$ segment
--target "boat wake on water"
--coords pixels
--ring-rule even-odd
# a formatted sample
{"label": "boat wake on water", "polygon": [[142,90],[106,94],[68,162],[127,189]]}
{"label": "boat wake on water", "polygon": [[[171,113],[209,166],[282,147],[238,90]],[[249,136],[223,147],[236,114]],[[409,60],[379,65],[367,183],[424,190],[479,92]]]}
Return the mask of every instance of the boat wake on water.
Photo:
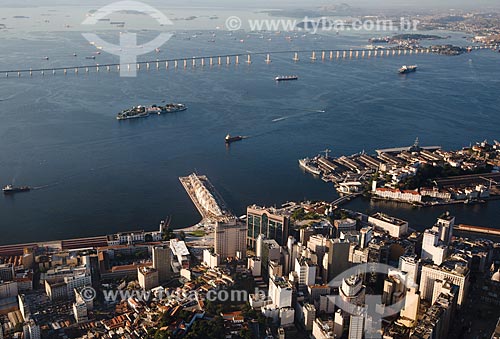
{"label": "boat wake on water", "polygon": [[291,118],[301,117],[302,116],[317,113],[324,113],[327,111],[325,110],[317,110],[313,111],[309,111],[301,113],[288,116],[285,116],[273,119],[272,122],[277,122],[285,120]]}
{"label": "boat wake on water", "polygon": [[281,117],[279,118],[273,119],[272,122],[276,122],[284,120],[288,118],[289,117]]}

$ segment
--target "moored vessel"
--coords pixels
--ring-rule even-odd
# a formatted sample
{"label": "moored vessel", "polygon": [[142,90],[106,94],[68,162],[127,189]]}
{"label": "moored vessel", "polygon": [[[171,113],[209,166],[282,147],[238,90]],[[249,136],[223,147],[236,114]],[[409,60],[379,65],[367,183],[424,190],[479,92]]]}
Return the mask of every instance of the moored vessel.
{"label": "moored vessel", "polygon": [[129,109],[125,110],[117,114],[117,120],[123,120],[132,119],[143,118],[148,117],[150,113],[148,109],[145,108],[147,107],[141,106],[136,106]]}
{"label": "moored vessel", "polygon": [[183,111],[187,110],[187,109],[186,105],[177,103],[170,103],[164,106],[159,106],[160,110],[161,111],[157,114],[170,113],[174,113]]}
{"label": "moored vessel", "polygon": [[308,172],[315,175],[321,175],[321,171],[317,166],[317,165],[312,162],[311,159],[307,158],[303,158],[305,159],[300,159],[299,162],[300,167],[301,167]]}

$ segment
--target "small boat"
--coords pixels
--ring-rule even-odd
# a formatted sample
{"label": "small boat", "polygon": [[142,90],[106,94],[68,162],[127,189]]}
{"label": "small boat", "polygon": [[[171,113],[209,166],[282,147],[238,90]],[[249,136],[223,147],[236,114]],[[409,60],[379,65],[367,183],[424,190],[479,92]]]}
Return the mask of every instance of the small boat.
{"label": "small boat", "polygon": [[228,144],[239,141],[243,140],[245,138],[242,136],[232,136],[229,134],[227,134],[225,138],[225,143]]}
{"label": "small boat", "polygon": [[405,74],[409,73],[416,72],[417,68],[417,66],[416,65],[408,66],[404,65],[399,69],[399,73],[401,74]]}
{"label": "small boat", "polygon": [[11,194],[23,192],[29,192],[31,189],[31,187],[26,186],[16,187],[12,185],[8,185],[3,188],[3,193],[6,194]]}
{"label": "small boat", "polygon": [[49,58],[50,57],[46,56],[42,59],[47,60],[49,60]]}
{"label": "small boat", "polygon": [[285,81],[298,80],[298,76],[293,75],[289,75],[287,76],[279,76],[275,77],[275,81],[281,82],[279,81]]}

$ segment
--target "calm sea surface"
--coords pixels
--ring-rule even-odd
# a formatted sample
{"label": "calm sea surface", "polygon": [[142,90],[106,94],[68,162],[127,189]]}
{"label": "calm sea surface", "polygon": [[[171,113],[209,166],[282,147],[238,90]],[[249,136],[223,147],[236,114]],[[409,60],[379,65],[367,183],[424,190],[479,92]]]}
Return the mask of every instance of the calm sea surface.
{"label": "calm sea surface", "polygon": [[[267,66],[259,56],[250,66],[245,64],[182,70],[141,70],[136,78],[120,78],[116,73],[53,75],[0,79],[0,184],[30,185],[38,188],[29,193],[0,197],[0,244],[100,235],[120,231],[155,228],[162,218],[172,214],[175,227],[190,226],[201,219],[177,178],[195,172],[207,175],[237,215],[243,214],[248,204],[277,205],[290,200],[317,199],[333,200],[337,195],[331,186],[302,172],[296,159],[314,155],[329,147],[335,156],[386,147],[411,145],[417,136],[423,145],[440,145],[447,149],[458,148],[476,141],[499,138],[500,53],[481,51],[454,57],[430,55],[316,62],[312,64],[305,53],[299,63],[291,62],[292,54],[273,55],[273,62]],[[369,35],[308,35],[287,41],[284,34],[251,35],[217,32],[216,43],[210,42],[211,35],[206,31],[193,38],[194,32],[180,32],[162,48],[162,53],[140,57],[146,59],[271,50],[353,48],[366,45]],[[116,62],[116,58],[103,52],[95,61],[83,59],[96,51],[76,32],[25,34],[3,38],[0,53],[0,69]],[[450,209],[460,222],[500,228],[500,201],[481,206],[468,206],[415,210],[402,205],[357,200],[346,206],[363,212],[381,210],[406,219],[417,228],[428,227],[443,210]],[[162,100],[184,103],[190,107],[186,112],[132,121],[116,121],[116,113],[135,104],[161,104]],[[250,137],[226,149],[223,139],[227,132]],[[300,81],[276,84],[272,78],[279,74],[298,74]],[[418,64],[419,72],[405,76],[397,75],[397,69],[404,64]],[[117,32],[102,34],[111,41]],[[466,44],[460,37],[455,37],[457,43]],[[49,61],[41,60],[47,54]]]}

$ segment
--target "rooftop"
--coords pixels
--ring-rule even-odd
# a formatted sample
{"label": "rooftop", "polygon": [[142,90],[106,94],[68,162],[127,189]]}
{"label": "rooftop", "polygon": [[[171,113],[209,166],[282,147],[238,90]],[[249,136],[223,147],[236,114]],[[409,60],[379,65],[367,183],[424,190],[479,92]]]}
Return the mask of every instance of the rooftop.
{"label": "rooftop", "polygon": [[370,216],[373,218],[396,225],[401,226],[402,226],[408,223],[407,222],[401,219],[399,219],[395,217],[390,216],[380,212],[378,212]]}

